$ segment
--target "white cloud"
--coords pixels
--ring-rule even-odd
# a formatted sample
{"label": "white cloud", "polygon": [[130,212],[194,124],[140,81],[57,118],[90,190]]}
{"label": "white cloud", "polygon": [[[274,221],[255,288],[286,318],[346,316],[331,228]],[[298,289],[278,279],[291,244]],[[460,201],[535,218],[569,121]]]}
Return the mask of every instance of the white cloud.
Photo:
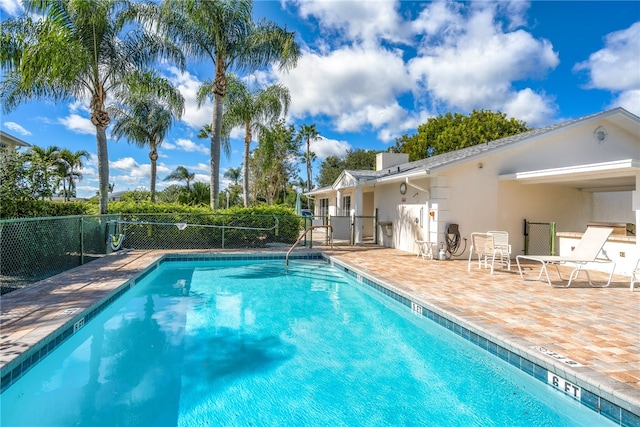
{"label": "white cloud", "polygon": [[330,156],[344,157],[346,155],[347,151],[351,149],[351,145],[345,141],[340,141],[323,137],[310,141],[310,150],[315,153],[318,160],[323,160]]}
{"label": "white cloud", "polygon": [[590,76],[589,88],[605,89],[613,91],[640,90],[640,22],[637,22],[627,29],[611,33],[606,36],[604,48],[590,55],[589,59],[574,66],[574,71],[588,71]]}
{"label": "white cloud", "polygon": [[[296,67],[288,72],[273,71],[277,80],[289,88],[292,98],[290,115],[293,120],[313,118],[328,119],[329,126],[340,132],[359,132],[374,130],[379,140],[386,143],[408,132],[413,132],[433,114],[426,112],[433,107],[469,111],[478,108],[508,112],[526,112],[527,123],[544,123],[556,109],[554,98],[529,87],[516,88],[514,84],[532,79],[542,79],[559,64],[559,57],[548,40],[534,38],[530,33],[517,28],[525,23],[525,13],[529,6],[528,2],[472,2],[466,5],[452,2],[426,2],[418,16],[399,15],[399,2],[314,1],[288,1],[298,7],[302,18],[316,17],[320,33],[313,45],[315,49],[305,49]],[[413,98],[413,112],[407,101]],[[523,102],[531,103],[529,109],[524,108]],[[387,33],[396,33],[395,37],[387,37]]]}
{"label": "white cloud", "polygon": [[18,124],[14,122],[8,121],[10,122],[4,122],[3,125],[8,129],[16,133],[18,133],[22,136],[27,136],[31,135],[31,132],[25,129],[25,128]]}
{"label": "white cloud", "polygon": [[528,126],[539,127],[547,125],[556,111],[551,107],[552,103],[550,100],[546,100],[545,97],[532,91],[531,89],[525,89],[516,93],[514,97],[504,104],[504,107],[500,110],[509,116],[525,122]]}
{"label": "white cloud", "polygon": [[197,77],[187,72],[180,72],[176,67],[169,67],[170,76],[168,78],[174,86],[178,88],[185,100],[185,110],[181,120],[197,132],[205,125],[211,123],[213,107],[210,100],[205,101],[201,107],[198,107],[196,94],[202,82]]}
{"label": "white cloud", "polygon": [[[424,13],[428,16],[430,12],[441,17],[440,23],[444,28],[437,43],[429,35],[428,30],[434,25],[422,17],[422,22],[426,22],[424,30],[426,44],[419,49],[419,55],[409,61],[409,69],[413,78],[421,83],[433,100],[451,107],[469,111],[475,108],[505,110],[508,105],[516,103],[524,94],[514,89],[513,82],[542,77],[559,64],[558,56],[548,41],[535,39],[532,35],[522,30],[504,33],[497,21],[494,8],[478,3],[464,19],[450,10],[443,10],[443,4],[433,3],[433,11],[428,7]],[[524,95],[536,104],[543,104],[541,111],[553,110],[550,99],[527,88]],[[453,4],[451,8],[458,8],[459,4]]]}
{"label": "white cloud", "polygon": [[164,142],[161,147],[165,149],[172,150],[179,150],[189,152],[201,153],[202,154],[209,155],[209,149],[203,145],[197,144],[189,139],[179,138],[173,143],[168,142]]}
{"label": "white cloud", "polygon": [[390,1],[321,1],[295,0],[290,2],[299,6],[299,15],[307,20],[312,16],[318,19],[322,26],[321,33],[335,33],[350,40],[367,45],[375,43],[380,39],[384,39],[396,42],[406,41],[410,35],[408,29],[403,25],[402,20],[398,12],[399,3]]}
{"label": "white cloud", "polygon": [[139,165],[135,159],[131,157],[125,157],[115,161],[109,162],[109,166],[110,170],[115,171],[123,171],[128,172],[130,176],[139,178],[140,177],[149,177],[150,173],[150,164]]}
{"label": "white cloud", "polygon": [[325,56],[310,52],[305,53],[299,61],[297,67],[288,73],[279,73],[278,78],[291,92],[292,102],[290,113],[293,118],[324,115],[332,119],[333,127],[340,131],[357,131],[367,127],[378,129],[393,123],[406,114],[398,104],[397,97],[404,93],[409,93],[413,87],[405,68],[400,52],[386,50],[381,48],[368,50],[358,47],[345,47],[334,51]]}
{"label": "white cloud", "polygon": [[96,135],[96,128],[93,124],[89,118],[86,118],[74,113],[73,113],[65,117],[58,119],[58,122],[63,125],[69,130],[75,133],[82,134],[87,134]]}
{"label": "white cloud", "polygon": [[606,36],[604,48],[590,55],[588,60],[579,63],[574,66],[574,72],[586,71],[590,77],[586,87],[590,89],[602,89],[617,93],[610,107],[620,106],[635,114],[640,114],[640,22],[637,22],[627,29],[611,33]]}
{"label": "white cloud", "polygon": [[638,90],[631,90],[623,92],[617,97],[614,100],[610,108],[617,107],[622,107],[635,115],[640,116],[640,89]]}
{"label": "white cloud", "polygon": [[4,10],[8,15],[12,16],[16,16],[22,13],[23,8],[20,1],[16,0],[0,0],[0,9]]}

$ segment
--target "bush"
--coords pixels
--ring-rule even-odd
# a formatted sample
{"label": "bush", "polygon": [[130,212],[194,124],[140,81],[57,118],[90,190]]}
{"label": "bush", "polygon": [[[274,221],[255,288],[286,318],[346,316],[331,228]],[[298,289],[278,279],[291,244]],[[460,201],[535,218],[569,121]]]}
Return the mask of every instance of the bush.
{"label": "bush", "polygon": [[3,199],[0,205],[0,219],[23,218],[46,217],[53,217],[91,214],[91,208],[84,202],[63,202],[43,200],[25,200]]}
{"label": "bush", "polygon": [[[302,224],[300,219],[291,208],[282,206],[262,206],[247,208],[237,207],[213,212],[207,207],[194,207],[177,204],[143,202],[139,203],[111,202],[108,211],[113,214],[120,214],[121,220],[127,221],[125,246],[140,249],[162,249],[215,248],[221,247],[234,248],[264,247],[270,243],[293,243],[298,237]],[[179,223],[197,225],[180,230],[173,226]]]}

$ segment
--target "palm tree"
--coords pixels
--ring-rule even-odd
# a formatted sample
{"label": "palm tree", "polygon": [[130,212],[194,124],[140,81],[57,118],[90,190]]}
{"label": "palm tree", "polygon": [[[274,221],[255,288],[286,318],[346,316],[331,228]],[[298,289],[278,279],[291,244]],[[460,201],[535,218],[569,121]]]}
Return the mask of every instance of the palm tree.
{"label": "palm tree", "polygon": [[310,144],[312,140],[317,140],[320,136],[319,132],[316,129],[315,124],[310,125],[301,125],[299,130],[298,135],[299,140],[306,142],[306,152],[303,158],[306,164],[307,176],[307,191],[311,191],[312,187],[312,170],[311,161],[315,158],[315,154],[310,151]]}
{"label": "palm tree", "polygon": [[242,176],[242,172],[241,168],[229,168],[224,174],[223,176],[233,181],[233,185],[237,186],[241,176]]}
{"label": "palm tree", "polygon": [[[0,84],[0,94],[5,110],[12,110],[22,103],[33,99],[78,100],[90,99],[91,121],[96,128],[100,203],[99,208],[101,215],[107,212],[109,176],[106,130],[111,119],[105,107],[106,96],[122,85],[128,75],[153,63],[161,53],[177,61],[184,68],[184,59],[180,51],[172,48],[168,41],[145,32],[143,27],[136,27],[134,10],[137,3],[127,0],[24,0],[22,3],[27,13],[21,17],[3,22],[0,64],[8,73]],[[30,17],[35,14],[43,17],[36,20]]]}
{"label": "palm tree", "polygon": [[194,180],[196,174],[190,172],[183,166],[179,166],[170,174],[164,178],[164,181],[172,181],[170,180],[185,181],[186,183],[186,188],[189,192],[191,190],[190,186],[190,182]]}
{"label": "palm tree", "polygon": [[184,99],[178,90],[171,85],[169,81],[150,72],[129,76],[125,89],[117,92],[116,97],[120,102],[109,107],[108,111],[112,114],[115,123],[112,134],[118,139],[124,137],[142,148],[150,147],[149,157],[151,162],[150,191],[151,202],[156,202],[156,182],[158,149],[169,131],[175,119],[181,117],[184,110]]}
{"label": "palm tree", "polygon": [[214,98],[210,139],[211,147],[210,205],[213,210],[217,209],[218,202],[223,103],[227,90],[227,71],[231,69],[251,72],[277,61],[282,70],[295,66],[300,55],[300,48],[294,40],[294,33],[281,28],[270,21],[252,22],[253,0],[185,0],[179,1],[165,0],[162,7],[163,16],[158,23],[158,28],[165,36],[179,44],[189,57],[213,61],[214,79],[204,81],[198,92],[198,102],[200,106],[208,98]]}
{"label": "palm tree", "polygon": [[255,90],[251,90],[238,78],[231,73],[228,77],[228,91],[224,104],[225,110],[223,121],[225,129],[231,130],[235,127],[243,126],[245,131],[243,162],[243,184],[244,206],[248,208],[249,200],[249,160],[250,146],[254,133],[259,134],[263,128],[274,124],[282,114],[286,114],[290,103],[290,94],[287,88],[277,84]]}
{"label": "palm tree", "polygon": [[45,197],[51,198],[56,184],[52,182],[52,178],[57,178],[57,172],[62,163],[60,157],[61,148],[54,146],[50,146],[46,149],[38,146],[32,146],[27,154],[27,158],[30,164],[30,178],[33,191],[44,200]]}
{"label": "palm tree", "polygon": [[90,154],[85,150],[81,150],[74,152],[68,149],[64,149],[60,151],[60,172],[62,187],[62,193],[65,201],[68,201],[70,197],[75,197],[76,193],[76,180],[82,180],[83,176],[79,169],[84,168],[83,158],[89,158]]}

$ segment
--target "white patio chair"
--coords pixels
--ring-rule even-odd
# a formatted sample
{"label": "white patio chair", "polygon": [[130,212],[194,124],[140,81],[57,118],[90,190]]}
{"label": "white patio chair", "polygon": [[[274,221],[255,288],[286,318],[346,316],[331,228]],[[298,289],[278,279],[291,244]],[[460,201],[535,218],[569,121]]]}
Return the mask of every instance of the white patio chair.
{"label": "white patio chair", "polygon": [[469,272],[471,269],[471,265],[474,255],[477,256],[478,262],[478,267],[481,268],[483,261],[485,268],[487,267],[489,258],[491,258],[491,274],[493,274],[496,254],[500,252],[495,248],[494,235],[487,233],[479,233],[475,232],[471,234],[471,246],[469,251],[468,270]]}
{"label": "white patio chair", "polygon": [[509,244],[509,236],[508,232],[504,231],[488,231],[488,234],[494,235],[494,250],[496,254],[500,253],[500,260],[501,264],[506,266],[509,271],[511,266],[511,244]]}

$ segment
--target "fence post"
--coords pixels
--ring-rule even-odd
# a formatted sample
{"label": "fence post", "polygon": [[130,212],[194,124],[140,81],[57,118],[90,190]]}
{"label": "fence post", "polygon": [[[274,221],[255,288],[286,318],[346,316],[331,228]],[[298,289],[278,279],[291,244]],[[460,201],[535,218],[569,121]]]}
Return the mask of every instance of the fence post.
{"label": "fence post", "polygon": [[523,226],[524,226],[523,230],[524,240],[524,254],[527,255],[529,254],[529,235],[528,231],[529,231],[528,227],[528,223],[526,219],[524,219],[523,222]]}
{"label": "fence post", "polygon": [[556,255],[555,241],[556,231],[556,223],[551,221],[550,226],[550,241],[551,255]]}
{"label": "fence post", "polygon": [[80,260],[80,265],[84,265],[84,227],[83,229],[84,221],[84,216],[80,216],[80,251],[81,255]]}
{"label": "fence post", "polygon": [[374,214],[374,240],[376,245],[378,245],[379,241],[378,230],[378,210],[376,207]]}

